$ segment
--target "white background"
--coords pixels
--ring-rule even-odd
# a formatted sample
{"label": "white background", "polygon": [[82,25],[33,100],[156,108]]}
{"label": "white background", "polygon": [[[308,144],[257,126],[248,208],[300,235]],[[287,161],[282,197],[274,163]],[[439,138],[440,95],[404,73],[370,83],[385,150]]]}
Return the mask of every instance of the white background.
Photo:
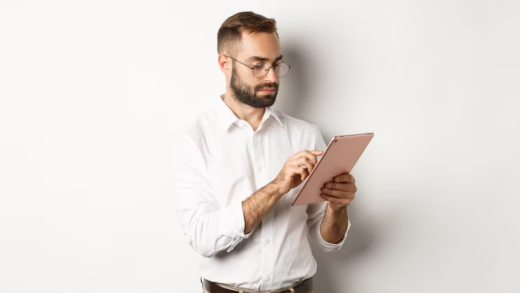
{"label": "white background", "polygon": [[351,174],[357,178],[358,194],[348,210],[352,226],[343,250],[328,255],[315,251],[320,266],[316,279],[318,293],[431,292],[520,292],[520,188],[517,182],[520,175],[520,1],[479,1],[447,0],[409,1],[183,1],[28,1],[0,0],[0,293],[28,292],[201,292],[197,271],[197,257],[182,234],[168,186],[168,138],[213,105],[224,90],[224,78],[217,66],[216,33],[222,21],[236,12],[250,10],[277,19],[284,58],[293,68],[282,80],[275,108],[320,126],[327,143],[333,135],[372,132],[376,135]]}

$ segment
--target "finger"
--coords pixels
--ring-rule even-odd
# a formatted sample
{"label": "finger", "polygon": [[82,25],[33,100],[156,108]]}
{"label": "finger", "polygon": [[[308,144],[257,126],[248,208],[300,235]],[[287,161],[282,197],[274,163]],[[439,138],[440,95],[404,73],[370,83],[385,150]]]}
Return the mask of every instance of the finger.
{"label": "finger", "polygon": [[317,157],[310,151],[303,151],[299,153],[298,154],[297,159],[304,159],[311,162],[314,165],[316,165],[317,161]]}
{"label": "finger", "polygon": [[321,192],[330,196],[332,196],[338,198],[345,198],[348,196],[348,192],[336,190],[324,188],[321,188]]}
{"label": "finger", "polygon": [[304,156],[315,163],[317,163],[317,158],[315,157],[323,155],[323,151],[311,150],[304,150],[299,153],[300,156]]}
{"label": "finger", "polygon": [[311,162],[305,157],[301,157],[299,158],[295,158],[288,162],[288,166],[289,165],[301,168],[301,166],[305,166],[305,168],[307,168],[309,172],[313,169],[315,165]]}
{"label": "finger", "polygon": [[302,181],[307,177],[307,173],[306,169],[296,166],[288,166],[288,173],[289,173],[291,177],[296,175],[300,175],[300,177],[302,180]]}
{"label": "finger", "polygon": [[330,195],[325,194],[321,193],[320,196],[321,197],[327,201],[333,204],[340,205],[349,205],[351,201],[351,199],[342,199],[330,196]]}
{"label": "finger", "polygon": [[290,169],[293,175],[299,174],[300,176],[301,181],[305,180],[305,179],[308,175],[308,171],[305,169],[298,166],[290,166]]}
{"label": "finger", "polygon": [[354,198],[357,190],[357,187],[356,189],[355,186],[353,190],[346,191],[338,190],[323,188],[322,187],[321,192],[338,198]]}
{"label": "finger", "polygon": [[355,183],[355,179],[354,178],[351,174],[347,173],[343,174],[342,174],[335,177],[333,179],[334,182],[354,183]]}
{"label": "finger", "polygon": [[291,164],[286,167],[286,172],[291,176],[297,175],[301,175],[303,171],[302,168],[298,167],[297,165]]}
{"label": "finger", "polygon": [[349,183],[342,183],[328,182],[324,184],[324,186],[325,188],[343,191],[357,191],[356,188],[355,184]]}
{"label": "finger", "polygon": [[297,159],[301,157],[301,156],[305,156],[308,157],[309,160],[314,161],[315,165],[316,163],[316,156],[321,156],[323,153],[323,151],[315,150],[303,150],[305,151],[301,151],[288,158],[287,161]]}
{"label": "finger", "polygon": [[305,150],[312,153],[315,155],[318,155],[323,154],[323,151],[321,150]]}
{"label": "finger", "polygon": [[317,164],[317,156],[320,156],[324,153],[321,151],[304,151],[303,155],[309,159],[314,165]]}
{"label": "finger", "polygon": [[308,158],[302,157],[304,158],[300,158],[297,162],[298,166],[302,166],[302,165],[306,167],[309,172],[313,170],[311,169],[314,169],[315,164],[308,160],[306,159]]}
{"label": "finger", "polygon": [[[304,153],[308,155],[307,156],[312,162],[315,166],[318,162],[318,156],[323,156],[323,152],[321,151],[307,151]],[[318,152],[319,152],[319,154],[315,153]]]}
{"label": "finger", "polygon": [[303,181],[309,176],[310,172],[308,169],[305,169],[300,167],[300,168],[302,171],[301,181]]}

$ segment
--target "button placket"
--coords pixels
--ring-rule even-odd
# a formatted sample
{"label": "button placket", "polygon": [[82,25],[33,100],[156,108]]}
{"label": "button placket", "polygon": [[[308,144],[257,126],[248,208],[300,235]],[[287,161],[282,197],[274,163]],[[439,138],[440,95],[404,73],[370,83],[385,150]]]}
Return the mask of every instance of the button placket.
{"label": "button placket", "polygon": [[[273,246],[268,244],[272,243],[272,219],[272,212],[268,212],[264,217],[262,221],[262,237],[264,244],[261,250],[261,254],[263,266],[261,270],[265,282],[272,282],[273,268],[274,265],[273,260]],[[253,156],[253,162],[255,170],[255,183],[258,189],[266,184],[267,184],[267,169],[265,163],[265,159],[262,141],[262,135],[256,131],[252,136]]]}

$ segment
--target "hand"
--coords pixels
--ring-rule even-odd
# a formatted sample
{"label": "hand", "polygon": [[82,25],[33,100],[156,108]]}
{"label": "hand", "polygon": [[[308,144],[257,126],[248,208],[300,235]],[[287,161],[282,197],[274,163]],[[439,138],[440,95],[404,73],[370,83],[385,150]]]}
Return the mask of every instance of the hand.
{"label": "hand", "polygon": [[328,201],[328,207],[335,211],[338,211],[348,206],[355,196],[355,192],[357,192],[357,188],[355,184],[355,178],[348,173],[344,173],[333,178],[333,180],[324,184],[324,187],[320,190],[323,192],[319,195],[323,198]]}
{"label": "hand", "polygon": [[[277,176],[272,182],[277,186],[280,194],[284,194],[288,192],[293,188],[301,184],[310,173],[316,164],[317,162],[317,156],[322,155],[323,151],[311,150],[304,150],[288,158],[282,169]],[[299,167],[304,165],[306,168]]]}

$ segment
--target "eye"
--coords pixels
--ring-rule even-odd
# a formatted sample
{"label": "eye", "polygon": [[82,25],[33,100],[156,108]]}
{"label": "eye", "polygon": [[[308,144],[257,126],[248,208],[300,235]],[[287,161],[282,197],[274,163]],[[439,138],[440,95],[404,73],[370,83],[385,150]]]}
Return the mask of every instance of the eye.
{"label": "eye", "polygon": [[267,64],[263,62],[262,62],[260,63],[259,63],[255,65],[254,64],[254,69],[257,70],[262,71],[260,70],[265,70],[265,69],[267,66]]}

